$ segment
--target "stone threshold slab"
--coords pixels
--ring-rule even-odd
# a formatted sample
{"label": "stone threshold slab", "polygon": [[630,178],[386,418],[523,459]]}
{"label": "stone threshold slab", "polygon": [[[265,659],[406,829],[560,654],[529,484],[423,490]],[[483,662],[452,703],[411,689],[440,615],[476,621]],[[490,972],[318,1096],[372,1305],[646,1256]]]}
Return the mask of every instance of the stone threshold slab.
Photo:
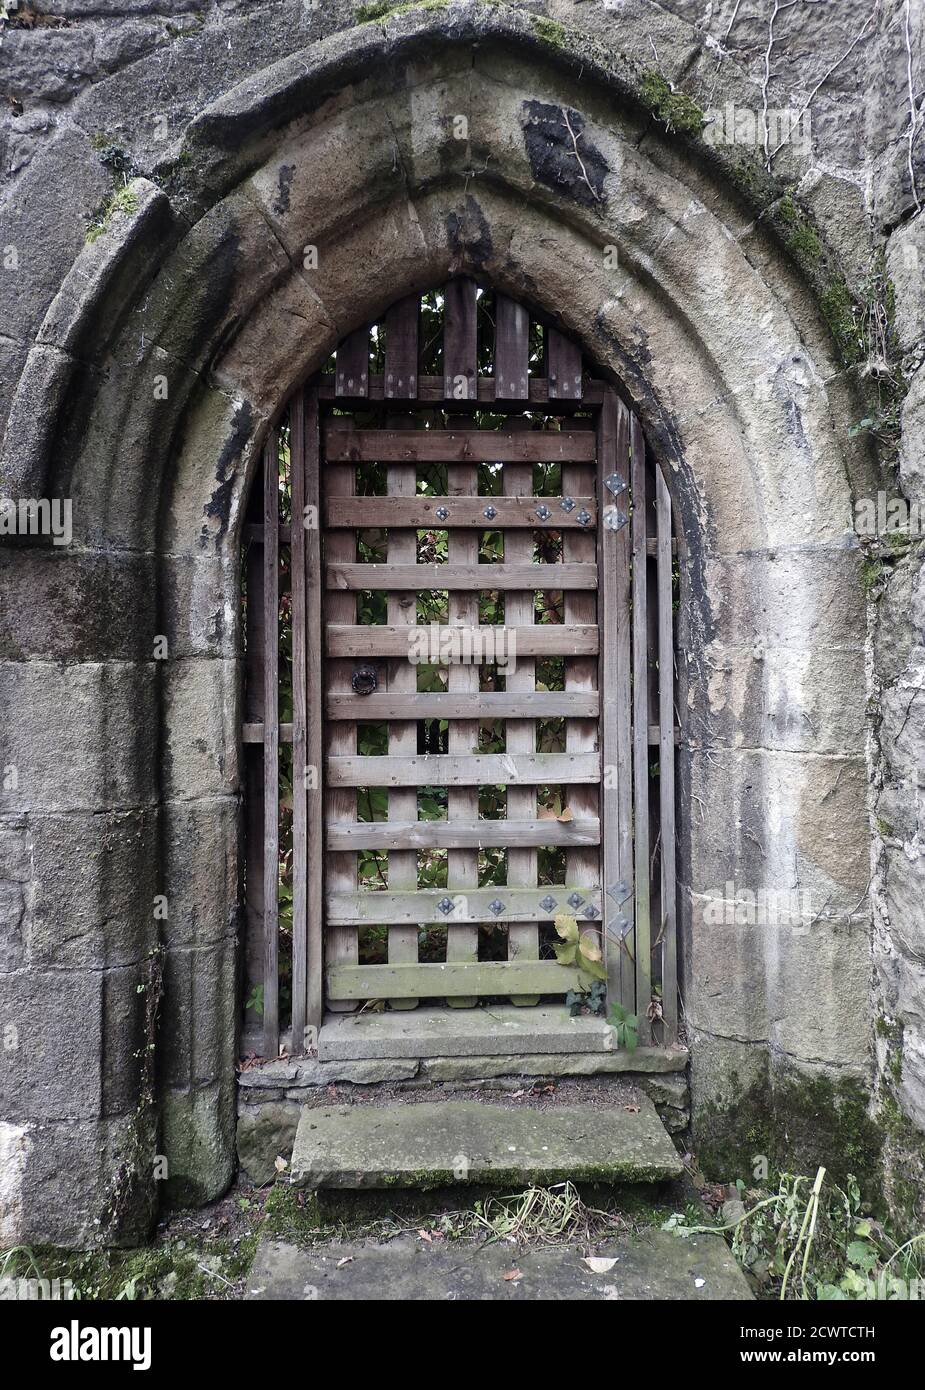
{"label": "stone threshold slab", "polygon": [[318,1057],[321,1062],[382,1058],[411,1058],[552,1053],[611,1053],[614,1049],[614,1030],[602,1019],[591,1017],[571,1017],[564,1005],[541,1006],[522,1008],[512,1005],[494,1005],[480,1008],[456,1009],[428,1006],[405,1011],[327,1014],[319,1033]]}
{"label": "stone threshold slab", "polygon": [[653,1230],[603,1243],[595,1254],[614,1262],[606,1272],[593,1273],[583,1261],[586,1251],[577,1247],[518,1248],[498,1243],[478,1247],[455,1242],[448,1248],[404,1236],[381,1245],[370,1242],[323,1244],[306,1250],[285,1242],[261,1242],[252,1265],[245,1297],[249,1300],[388,1301],[698,1301],[753,1300],[745,1278],[721,1236],[699,1235],[683,1240],[667,1232]]}
{"label": "stone threshold slab", "polygon": [[634,1052],[589,1053],[410,1058],[389,1058],[323,1062],[304,1056],[252,1064],[238,1074],[240,1093],[275,1091],[285,1094],[304,1088],[325,1086],[342,1082],[363,1085],[411,1081],[450,1082],[486,1081],[501,1078],[589,1077],[610,1075],[635,1076],[684,1073],[689,1055],[686,1049],[639,1048]]}
{"label": "stone threshold slab", "polygon": [[404,1187],[422,1190],[459,1183],[517,1185],[546,1184],[564,1181],[603,1183],[661,1182],[678,1178],[684,1170],[681,1161],[650,1100],[640,1093],[630,1106],[560,1106],[542,1110],[526,1106],[512,1108],[476,1101],[448,1101],[384,1106],[360,1105],[323,1108],[302,1108],[289,1171],[293,1185],[310,1188],[368,1189]]}

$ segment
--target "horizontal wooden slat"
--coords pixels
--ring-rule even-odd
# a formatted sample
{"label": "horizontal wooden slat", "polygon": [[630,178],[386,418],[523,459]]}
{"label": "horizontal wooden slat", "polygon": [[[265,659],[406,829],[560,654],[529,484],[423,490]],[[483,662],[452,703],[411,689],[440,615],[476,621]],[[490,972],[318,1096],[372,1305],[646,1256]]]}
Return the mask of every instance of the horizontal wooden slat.
{"label": "horizontal wooden slat", "polygon": [[336,496],[328,499],[325,510],[325,523],[332,528],[425,527],[439,529],[474,527],[493,530],[516,527],[553,530],[572,529],[594,531],[597,519],[597,506],[594,498],[582,497],[567,499],[571,504],[568,510],[562,508],[560,498],[527,496],[495,497],[450,497],[419,495],[412,498],[373,496],[351,497]]}
{"label": "horizontal wooden slat", "polygon": [[327,972],[327,986],[329,999],[383,999],[395,997],[412,998],[508,995],[512,994],[563,994],[578,986],[578,969],[547,961],[507,961],[493,962],[399,964],[332,966]]}
{"label": "horizontal wooden slat", "polygon": [[384,656],[413,657],[416,661],[483,663],[501,662],[506,654],[510,656],[595,654],[598,650],[599,635],[597,626],[575,626],[548,624],[511,628],[489,625],[471,627],[438,625],[411,627],[388,625],[349,625],[329,624],[327,628],[327,656],[332,657],[361,657]]}
{"label": "horizontal wooden slat", "polygon": [[375,564],[331,565],[327,567],[326,584],[329,590],[416,590],[431,589],[451,591],[597,589],[597,571],[595,564],[515,564],[469,564],[413,565]]}
{"label": "horizontal wooden slat", "polygon": [[[263,744],[263,724],[249,723],[243,726],[241,741],[245,744]],[[292,744],[292,724],[280,724],[280,744]],[[658,724],[649,724],[648,729],[648,741],[652,744],[659,744]],[[675,728],[675,741],[678,745],[682,739],[682,730]],[[419,714],[415,719],[431,719],[427,714]],[[581,716],[569,709],[567,714],[573,714],[576,719],[588,716]],[[551,693],[562,697],[562,691],[552,691]],[[550,719],[555,719],[554,714],[543,714]],[[569,693],[569,698],[572,702],[577,697]],[[453,719],[448,713],[443,719]],[[369,714],[365,714],[366,719],[369,719]],[[503,699],[509,699],[505,694]],[[365,702],[362,708],[367,708]],[[508,708],[508,717],[511,717]]]}
{"label": "horizontal wooden slat", "polygon": [[[582,398],[563,400],[550,393],[548,380],[544,377],[532,377],[529,381],[529,399],[532,404],[546,404],[554,399],[557,413],[564,408],[578,409],[601,404],[605,387],[603,381],[590,379],[584,382]],[[451,403],[457,410],[468,404],[445,396],[445,378],[429,375],[419,377],[417,404]],[[477,384],[477,399],[467,402],[473,410],[480,403],[494,403],[496,396],[503,396],[503,388],[497,391],[494,377],[479,377]],[[337,393],[334,375],[326,374],[319,379],[319,398],[328,401],[342,398],[345,393]],[[380,401],[386,399],[382,373],[369,376],[367,395],[369,400]]]}
{"label": "horizontal wooden slat", "polygon": [[386,822],[363,822],[327,825],[326,844],[329,851],[349,851],[362,849],[461,848],[520,847],[566,845],[597,845],[600,837],[600,820],[590,818],[565,822],[549,819],[533,821],[487,820],[472,824],[444,821]]}
{"label": "horizontal wooden slat", "polygon": [[[256,523],[248,523],[244,528],[244,540],[246,544],[263,544],[263,526]],[[281,545],[289,545],[291,541],[291,527],[287,522],[279,526],[279,540]],[[657,538],[648,538],[647,543],[647,553],[651,558],[655,558],[657,554]],[[674,557],[678,554],[678,544],[676,540],[671,541],[671,552]]]}
{"label": "horizontal wooden slat", "polygon": [[[330,894],[326,900],[326,917],[329,922],[343,925],[452,923],[490,921],[513,922],[551,920],[558,914],[578,915],[588,920],[586,909],[590,908],[600,917],[602,905],[601,888],[556,885],[552,887],[514,888],[509,887],[471,888],[453,891],[441,889],[401,892],[375,891]],[[582,900],[577,910],[567,899],[577,893]],[[445,913],[438,904],[452,903],[452,910]],[[492,911],[489,904],[499,904],[504,908],[502,912]]]}
{"label": "horizontal wooden slat", "polygon": [[518,693],[515,705],[510,694],[503,692],[393,694],[389,692],[377,692],[367,695],[330,694],[326,698],[326,714],[330,720],[404,720],[431,719],[464,720],[483,718],[501,719],[513,717],[546,719],[563,717],[594,718],[599,714],[599,692],[559,692],[537,691]]}
{"label": "horizontal wooden slat", "polygon": [[521,754],[426,754],[418,756],[351,756],[329,757],[326,764],[326,783],[332,787],[433,786],[467,786],[507,784],[520,785],[598,782],[600,775],[600,758],[596,752],[583,753]]}
{"label": "horizontal wooden slat", "polygon": [[325,431],[325,457],[328,462],[394,461],[401,462],[507,462],[592,461],[595,457],[596,438],[592,431],[416,430],[356,430],[329,423]]}

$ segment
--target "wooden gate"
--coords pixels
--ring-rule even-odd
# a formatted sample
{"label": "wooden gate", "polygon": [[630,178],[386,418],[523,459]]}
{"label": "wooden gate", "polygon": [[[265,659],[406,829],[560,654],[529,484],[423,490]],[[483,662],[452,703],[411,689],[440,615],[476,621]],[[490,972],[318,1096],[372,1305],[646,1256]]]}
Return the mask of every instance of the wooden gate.
{"label": "wooden gate", "polygon": [[647,464],[642,430],[613,388],[584,374],[580,352],[554,328],[537,326],[522,305],[459,278],[436,295],[402,301],[379,323],[343,341],[329,372],[297,393],[267,444],[262,494],[251,502],[246,565],[247,657],[249,1003],[262,1006],[265,1053],[276,1056],[289,1004],[295,1052],[328,1010],[353,1010],[371,1001],[406,1010],[425,1000],[460,1009],[501,998],[526,1006],[589,989],[589,970],[606,980],[607,998],[638,1014],[640,1042],[671,1043],[677,1036],[672,605],[674,566],[670,498],[660,472]]}

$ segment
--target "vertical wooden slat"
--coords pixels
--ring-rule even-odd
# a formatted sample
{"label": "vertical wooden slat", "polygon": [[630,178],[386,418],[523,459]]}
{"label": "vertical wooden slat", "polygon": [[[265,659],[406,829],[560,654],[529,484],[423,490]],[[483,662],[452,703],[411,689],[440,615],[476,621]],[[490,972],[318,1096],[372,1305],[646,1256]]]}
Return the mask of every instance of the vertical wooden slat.
{"label": "vertical wooden slat", "polygon": [[264,1048],[266,1057],[275,1058],[279,1052],[278,969],[279,782],[278,749],[279,730],[278,701],[279,535],[279,474],[277,433],[273,431],[264,449],[264,619],[265,645],[264,670]]}
{"label": "vertical wooden slat", "polygon": [[[417,850],[393,851],[388,855],[388,886],[393,891],[414,891],[417,887]],[[416,963],[418,959],[418,935],[416,927],[392,925],[388,928],[388,964]],[[387,560],[391,564],[414,564],[417,560],[417,531],[409,529],[388,528]],[[387,621],[390,625],[415,627],[418,598],[415,592],[389,592],[387,600]],[[416,490],[417,465],[412,464],[390,464],[387,469],[387,492],[389,496],[414,497]],[[414,756],[417,752],[417,724],[411,720],[389,723],[389,754]],[[417,669],[406,656],[388,662],[388,688],[391,693],[404,694],[416,691]],[[388,792],[389,820],[417,821],[417,790],[413,788],[395,788]],[[411,1009],[417,1006],[417,999],[389,999],[390,1007],[397,1009]],[[389,428],[401,428],[403,424],[414,424],[408,417],[387,420]]]}
{"label": "vertical wooden slat", "polygon": [[[603,850],[599,847],[569,848],[566,854],[566,880],[577,887],[593,887],[601,884]],[[564,598],[564,623],[569,624],[593,624],[599,622],[599,601],[593,591],[566,591]],[[597,537],[593,526],[582,530],[568,529],[562,530],[564,562],[593,562],[597,557]],[[596,689],[599,677],[597,657],[579,657],[566,659],[564,669],[566,691],[587,691]],[[599,745],[600,730],[598,720],[569,718],[566,722],[566,751],[579,753],[597,750]],[[562,464],[562,495],[592,496],[595,490],[596,464]],[[569,787],[568,804],[574,819],[597,818],[600,813],[600,789],[598,785],[576,785]],[[580,928],[599,941],[602,931],[602,921],[586,919],[579,908],[576,914]]]}
{"label": "vertical wooden slat", "polygon": [[[536,848],[509,848],[507,852],[507,884],[512,887],[529,887],[537,885],[538,853]],[[508,959],[533,960],[539,959],[539,932],[537,923],[511,924],[508,929]],[[527,626],[535,622],[535,595],[533,590],[523,591],[506,591],[504,595],[504,618],[506,627]],[[536,726],[534,720],[510,718],[506,721],[506,752],[513,755],[536,752]],[[512,712],[516,710],[518,693],[535,690],[535,659],[516,656],[515,670],[505,672],[505,690],[510,695]],[[507,785],[507,817],[511,820],[535,820],[537,813],[537,788]],[[514,564],[529,564],[533,562],[534,536],[532,531],[523,529],[504,531],[504,562]],[[530,496],[533,491],[533,464],[506,464],[503,468],[504,495],[509,496]],[[539,1003],[539,996],[512,996],[512,1003],[527,1006]],[[529,421],[522,417],[510,422],[510,428],[530,429]]]}
{"label": "vertical wooden slat", "polygon": [[[254,989],[262,986],[264,978],[264,757],[262,743],[245,746],[243,750],[246,772],[246,915],[245,994],[248,999]],[[262,540],[263,488],[254,487],[247,515],[261,526],[260,540],[249,543],[246,556],[246,657],[244,718],[246,722],[262,722],[264,714],[264,549]],[[257,1017],[248,1012],[247,1018],[254,1021]]]}
{"label": "vertical wooden slat", "polygon": [[[632,959],[620,940],[632,945],[632,792],[629,526],[613,530],[604,520],[615,507],[623,516],[628,512],[629,452],[629,413],[611,389],[606,389],[597,425],[599,527],[598,552],[598,618],[601,628],[600,687],[604,694],[601,717],[602,797],[602,874],[605,947],[609,998],[630,1010],[635,1006],[635,987]],[[604,482],[617,476],[627,484],[627,490],[616,494]]]}
{"label": "vertical wooden slat", "polygon": [[388,310],[385,321],[386,337],[384,376],[384,393],[387,399],[417,399],[418,389],[420,297],[415,294],[399,301]]}
{"label": "vertical wooden slat", "polygon": [[[444,290],[444,393],[454,400],[475,400],[478,394],[478,348],[476,282],[466,277],[450,280]],[[478,886],[478,849],[449,849],[447,856],[447,889],[452,898]],[[447,962],[478,962],[478,927],[450,922],[447,931]],[[447,819],[473,822],[478,819],[478,787],[450,787],[447,793]],[[447,464],[447,495],[473,499],[478,494],[478,469],[476,464]],[[448,531],[447,557],[449,564],[478,564],[478,531]],[[453,592],[449,597],[447,622],[461,626],[478,626],[478,592]],[[470,753],[478,744],[478,719],[449,722],[447,748],[450,753]],[[447,672],[447,689],[454,694],[473,694],[478,691],[478,666],[452,663]],[[479,1002],[475,994],[446,998],[451,1009],[471,1009]]]}
{"label": "vertical wooden slat", "polygon": [[477,284],[470,277],[460,277],[447,283],[444,292],[444,390],[446,398],[465,401],[477,399]]}
{"label": "vertical wooden slat", "polygon": [[[448,850],[448,891],[451,897],[478,886],[478,849]],[[448,962],[478,962],[479,931],[477,925],[448,925],[446,958]],[[479,531],[454,528],[448,531],[448,563],[478,564]],[[477,592],[454,591],[449,594],[448,624],[464,626],[479,624],[479,600]],[[448,819],[472,823],[478,819],[478,788],[448,789]],[[448,735],[448,753],[467,754],[479,744],[479,721],[475,720],[450,720]],[[448,469],[448,496],[476,496],[478,491],[478,467],[473,464],[449,464]],[[476,694],[479,688],[479,667],[474,664],[453,663],[448,666],[448,692]],[[478,1001],[474,996],[447,997],[449,1007],[473,1007]]]}
{"label": "vertical wooden slat", "polygon": [[500,294],[495,297],[495,325],[494,374],[496,399],[511,400],[526,400],[529,396],[529,315],[527,309],[516,301]]}
{"label": "vertical wooden slat", "polygon": [[674,655],[672,584],[672,514],[670,494],[660,468],[656,465],[659,702],[659,745],[661,897],[662,969],[662,1002],[665,1044],[676,1042],[678,1025],[676,845],[675,838]]}
{"label": "vertical wooden slat", "polygon": [[292,770],[293,826],[292,871],[293,876],[292,975],[292,1053],[303,1052],[306,1016],[308,826],[305,775],[307,760],[306,570],[304,514],[305,502],[305,393],[299,390],[292,399],[290,408],[291,548],[292,682],[293,721]]}
{"label": "vertical wooden slat", "polygon": [[316,388],[305,395],[305,501],[309,511],[305,527],[307,711],[306,759],[310,775],[307,797],[307,877],[306,1024],[317,1029],[321,1026],[323,1007],[324,798],[323,775],[323,690],[321,654],[323,646],[322,605],[323,581],[321,558],[320,439],[319,402]]}
{"label": "vertical wooden slat", "polygon": [[[326,966],[358,964],[358,933],[356,928],[325,925],[325,948]],[[328,889],[332,892],[357,890],[357,854],[351,850],[324,854]],[[356,822],[357,794],[353,789],[325,789],[323,796],[326,824],[342,824]],[[327,756],[356,754],[357,738],[356,723],[349,721],[331,721],[326,724],[325,747]],[[325,596],[325,615],[327,623],[350,624],[357,622],[357,595],[348,591],[330,591]],[[356,533],[347,529],[328,531],[325,543],[325,563],[354,563],[356,559]],[[327,496],[353,496],[355,491],[356,470],[354,465],[328,465],[324,467],[325,487]],[[355,663],[348,659],[327,660],[324,667],[326,687],[330,693],[352,694],[351,676]],[[356,1002],[328,1000],[327,1007],[333,1011],[353,1011],[356,1007]]]}
{"label": "vertical wooden slat", "polygon": [[368,326],[357,330],[345,338],[338,346],[336,356],[335,387],[336,395],[355,398],[368,396],[370,330]]}
{"label": "vertical wooden slat", "polygon": [[573,400],[582,398],[582,360],[580,348],[554,328],[546,328],[545,333],[546,357],[546,367],[550,400]]}
{"label": "vertical wooden slat", "polygon": [[638,418],[633,414],[631,419],[632,495],[633,694],[633,762],[634,806],[636,1009],[639,1019],[639,1042],[646,1045],[650,1038],[650,1026],[645,1014],[651,999],[651,962],[648,793],[648,719],[649,709],[648,678],[646,478],[644,441]]}

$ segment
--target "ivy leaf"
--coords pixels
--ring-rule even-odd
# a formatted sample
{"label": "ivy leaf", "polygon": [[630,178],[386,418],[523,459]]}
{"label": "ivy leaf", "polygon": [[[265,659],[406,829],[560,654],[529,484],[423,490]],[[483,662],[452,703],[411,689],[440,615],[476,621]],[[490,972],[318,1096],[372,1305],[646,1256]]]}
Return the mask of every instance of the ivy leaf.
{"label": "ivy leaf", "polygon": [[561,943],[553,943],[553,947],[557,960],[560,965],[570,966],[576,963],[577,947],[575,944]]}
{"label": "ivy leaf", "polygon": [[592,961],[602,961],[602,951],[598,940],[595,936],[588,934],[582,934],[579,939],[579,948],[583,957],[587,960]]}
{"label": "ivy leaf", "polygon": [[566,914],[560,914],[555,917],[554,922],[555,928],[560,938],[567,942],[577,944],[578,940],[578,925],[576,919]]}

